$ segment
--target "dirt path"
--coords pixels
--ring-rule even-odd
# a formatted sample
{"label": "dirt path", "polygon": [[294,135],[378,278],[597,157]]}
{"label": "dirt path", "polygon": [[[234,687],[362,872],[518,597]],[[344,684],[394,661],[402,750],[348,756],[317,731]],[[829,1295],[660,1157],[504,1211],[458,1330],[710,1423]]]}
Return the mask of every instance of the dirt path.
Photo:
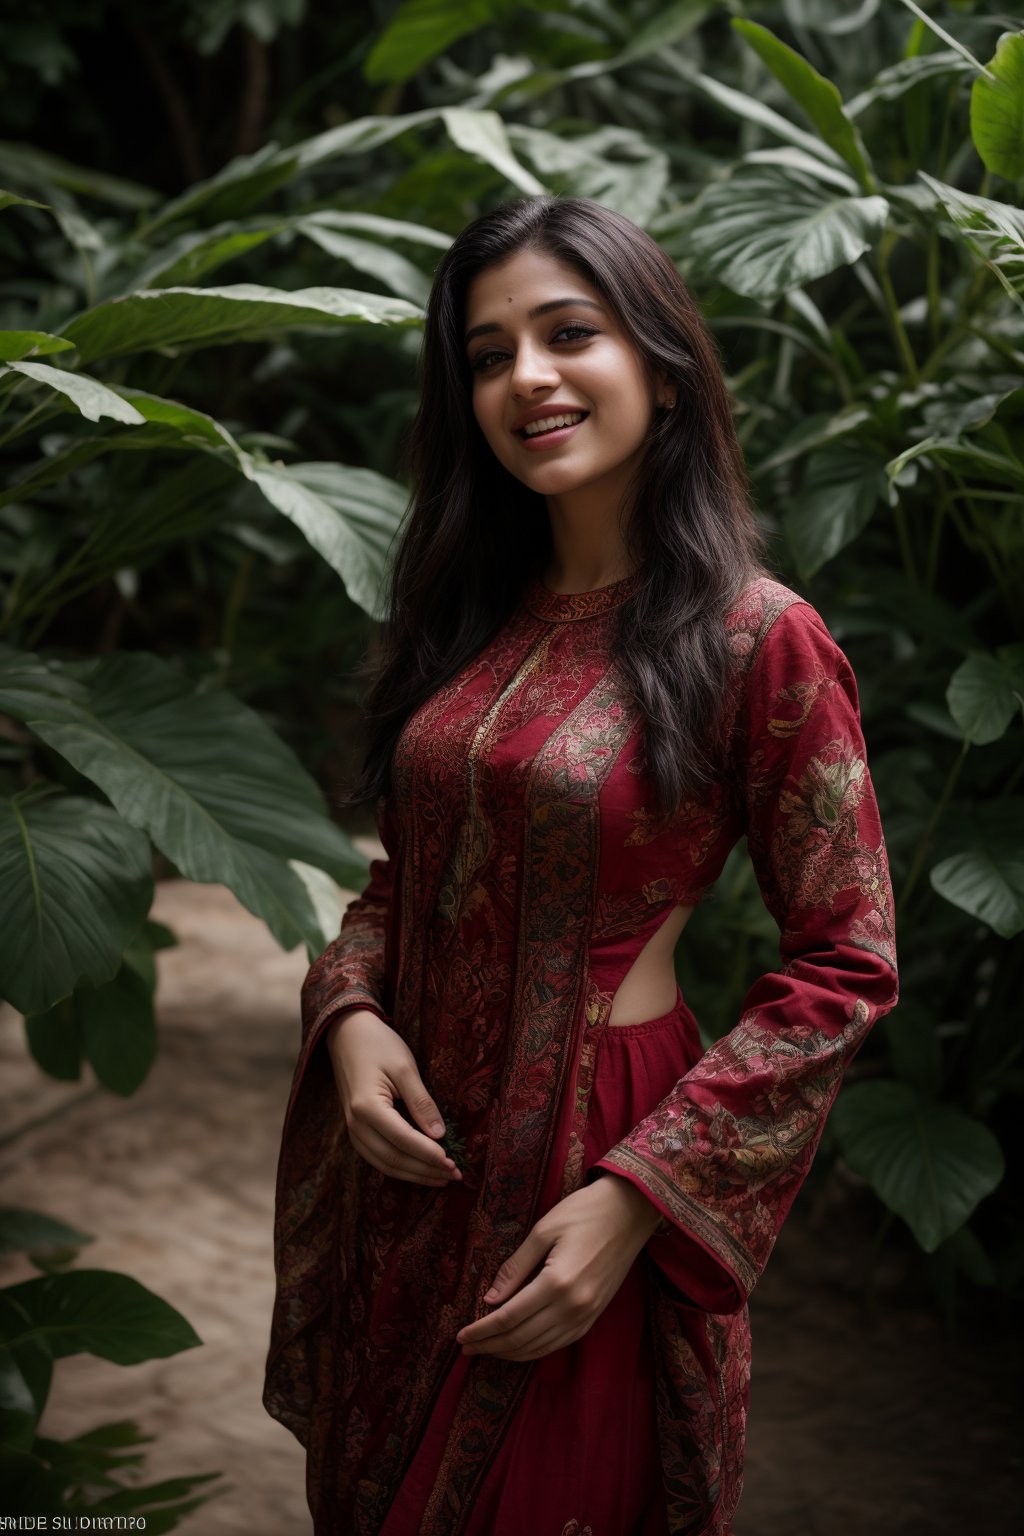
{"label": "dirt path", "polygon": [[[271,1239],[274,1175],[282,1117],[298,1041],[297,994],[307,964],[301,949],[286,955],[225,889],[177,881],[161,884],[153,915],[176,931],[181,946],[159,954],[160,1055],[146,1083],[130,1100],[44,1079],[26,1055],[20,1018],[0,1012],[0,1060],[6,1128],[42,1121],[0,1151],[0,1201],[42,1209],[95,1235],[78,1264],[128,1272],[179,1308],[204,1340],[203,1348],[125,1369],[85,1356],[60,1361],[42,1431],[60,1438],[129,1415],[152,1436],[144,1479],[220,1469],[231,1487],[180,1527],[193,1536],[309,1536],[302,1449],[263,1410],[260,1397],[272,1294]],[[1010,1413],[1020,1377],[995,1307],[951,1344],[935,1316],[912,1305],[898,1265],[882,1276],[877,1312],[869,1319],[862,1304],[864,1227],[859,1208],[805,1190],[755,1297],[754,1387],[747,1484],[735,1536],[1009,1536],[1019,1530],[1021,1459]],[[23,1259],[0,1266],[0,1282],[9,1283],[35,1273]]]}

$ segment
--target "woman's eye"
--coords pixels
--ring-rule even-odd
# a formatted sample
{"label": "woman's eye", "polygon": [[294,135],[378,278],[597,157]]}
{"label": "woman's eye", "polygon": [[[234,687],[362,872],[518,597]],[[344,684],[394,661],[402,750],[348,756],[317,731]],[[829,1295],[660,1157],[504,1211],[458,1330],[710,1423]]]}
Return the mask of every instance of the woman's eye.
{"label": "woman's eye", "polygon": [[490,359],[501,356],[499,354],[489,351],[480,353],[471,361],[471,367],[477,371],[481,371],[490,366]]}
{"label": "woman's eye", "polygon": [[[568,323],[559,327],[551,340],[555,341],[560,337],[565,337],[571,341],[588,338],[598,333],[591,327],[573,323]],[[493,366],[494,361],[499,361],[507,354],[489,349],[478,354],[471,364],[473,371],[483,371]]]}

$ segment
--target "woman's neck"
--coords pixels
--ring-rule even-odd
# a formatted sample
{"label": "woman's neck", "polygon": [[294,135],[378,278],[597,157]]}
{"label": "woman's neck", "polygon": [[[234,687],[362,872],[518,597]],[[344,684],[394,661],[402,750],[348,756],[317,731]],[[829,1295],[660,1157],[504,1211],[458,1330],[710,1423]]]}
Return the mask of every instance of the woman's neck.
{"label": "woman's neck", "polygon": [[547,501],[551,531],[551,551],[544,570],[544,581],[551,591],[568,594],[585,592],[609,585],[631,574],[632,564],[623,535],[619,512],[608,509],[608,504],[586,507],[577,502],[568,507],[563,499],[548,497]]}

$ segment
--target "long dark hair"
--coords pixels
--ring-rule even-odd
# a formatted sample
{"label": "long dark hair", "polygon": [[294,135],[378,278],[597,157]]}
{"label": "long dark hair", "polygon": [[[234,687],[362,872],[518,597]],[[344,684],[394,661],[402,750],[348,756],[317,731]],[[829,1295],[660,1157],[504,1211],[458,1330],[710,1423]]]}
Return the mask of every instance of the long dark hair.
{"label": "long dark hair", "polygon": [[573,268],[601,294],[652,373],[669,375],[678,401],[673,410],[657,410],[626,502],[634,509],[623,533],[639,586],[618,609],[613,654],[646,720],[645,749],[663,812],[669,815],[723,772],[718,726],[729,666],[723,615],[744,584],[761,570],[761,541],[749,506],[746,475],[715,343],[675,265],[652,238],[627,218],[586,197],[539,196],[515,200],[477,218],[462,231],[438,265],[427,307],[420,366],[421,398],[404,457],[414,489],[392,568],[388,607],[365,706],[368,739],[363,765],[344,804],[360,805],[386,791],[396,738],[412,712],[474,657],[510,615],[529,576],[539,573],[552,547],[545,499],[511,475],[495,457],[472,413],[472,375],[462,342],[467,288],[480,271],[527,249],[539,250]]}

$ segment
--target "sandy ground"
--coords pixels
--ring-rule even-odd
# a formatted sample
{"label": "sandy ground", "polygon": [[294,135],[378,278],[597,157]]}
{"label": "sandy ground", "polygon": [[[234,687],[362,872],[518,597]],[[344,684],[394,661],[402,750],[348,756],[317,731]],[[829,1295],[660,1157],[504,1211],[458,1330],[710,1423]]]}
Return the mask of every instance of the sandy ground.
{"label": "sandy ground", "polygon": [[[41,1431],[60,1438],[126,1416],[153,1437],[143,1480],[214,1470],[224,1473],[225,1490],[179,1527],[190,1536],[310,1536],[302,1449],[262,1408],[260,1396],[272,1298],[271,1227],[279,1134],[298,1041],[297,993],[307,964],[301,949],[286,955],[224,888],[171,881],[160,885],[153,915],[176,931],[181,945],[158,955],[160,1056],[142,1088],[126,1101],[96,1088],[91,1076],[77,1084],[57,1084],[42,1076],[27,1055],[19,1016],[0,1011],[0,1060],[5,1132],[20,1132],[0,1146],[0,1202],[45,1210],[96,1236],[77,1262],[131,1274],[181,1311],[204,1340],[201,1348],[125,1369],[85,1355],[60,1361]],[[997,1303],[981,1317],[968,1316],[952,1341],[933,1312],[915,1301],[899,1264],[882,1267],[871,1312],[864,1305],[865,1206],[830,1187],[803,1193],[754,1298],[754,1384],[747,1481],[735,1536],[1017,1536],[1023,1506],[1020,1426],[1010,1421],[1020,1377]],[[0,1265],[0,1282],[12,1283],[36,1272],[18,1257]]]}

